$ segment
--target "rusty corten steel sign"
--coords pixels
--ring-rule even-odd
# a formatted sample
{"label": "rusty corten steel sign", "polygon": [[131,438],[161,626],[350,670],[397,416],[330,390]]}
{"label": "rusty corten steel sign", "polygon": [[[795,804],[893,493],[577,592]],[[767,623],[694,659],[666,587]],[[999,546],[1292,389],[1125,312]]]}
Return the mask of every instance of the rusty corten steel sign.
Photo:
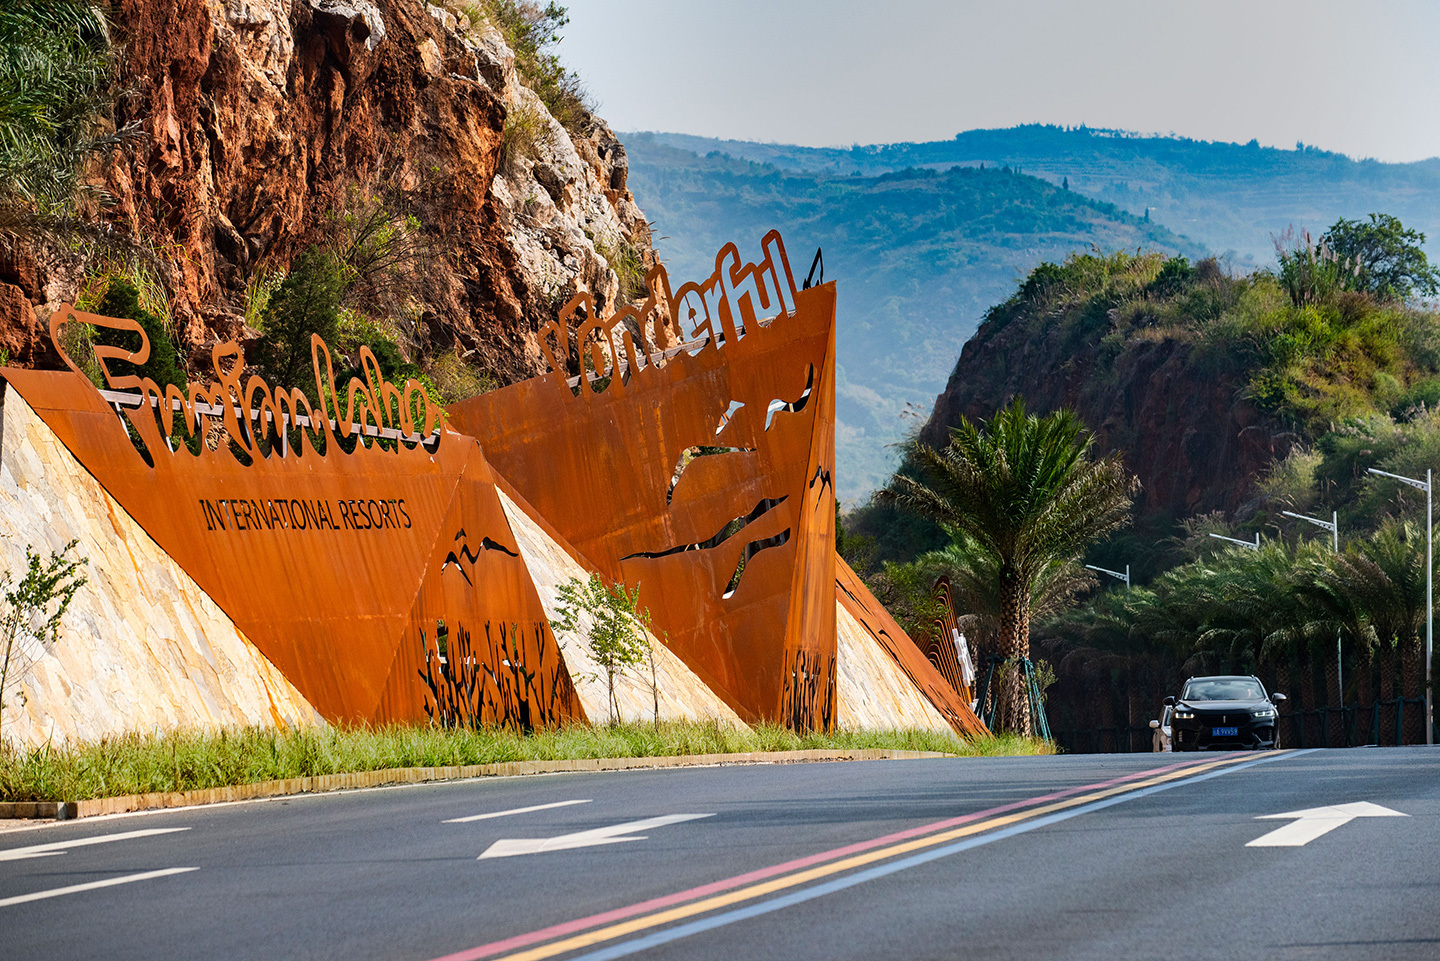
{"label": "rusty corten steel sign", "polygon": [[966,683],[957,644],[967,643],[963,638],[954,604],[952,586],[948,577],[941,576],[935,585],[934,594],[941,603],[942,614],[935,622],[935,629],[926,640],[914,639],[916,644],[951,686],[968,702],[972,699],[972,692]]}
{"label": "rusty corten steel sign", "polygon": [[[828,731],[836,719],[836,599],[851,611],[959,732],[984,730],[966,704],[834,552],[835,285],[797,290],[778,232],[768,234],[759,264],[743,264],[733,243],[720,251],[712,277],[672,291],[663,267],[649,272],[649,300],[601,319],[584,293],[539,333],[551,373],[440,410],[414,380],[399,388],[384,381],[369,348],[361,348],[362,376],[337,385],[325,343],[312,339],[313,394],[244,376],[244,354],[233,342],[214,348],[215,382],[178,389],[111,368],[115,361],[143,364],[150,348],[138,323],[63,308],[51,318],[51,335],[70,372],[0,371],[101,484],[198,583],[325,717],[378,722],[430,718],[447,723],[539,726],[584,720],[584,713],[496,490],[501,488],[586,568],[639,588],[659,637],[744,718]],[[109,391],[97,391],[65,350],[59,328],[72,321],[138,334],[141,349],[93,348]]]}
{"label": "rusty corten steel sign", "polygon": [[[511,723],[526,727],[584,718],[582,710],[497,495],[485,458],[473,438],[440,431],[441,413],[414,381],[401,390],[381,380],[374,356],[362,348],[365,377],[336,389],[328,349],[316,338],[313,346],[318,410],[300,389],[272,389],[260,377],[243,378],[243,357],[234,343],[214,348],[215,382],[180,389],[112,370],[113,361],[145,362],[150,347],[139,324],[63,308],[51,318],[51,334],[72,372],[5,369],[2,374],[114,498],[177,561],[324,716],[331,720],[382,721],[431,717],[446,723]],[[59,327],[70,321],[135,332],[142,346],[135,352],[100,345],[94,351],[111,391],[101,395],[64,350]]]}
{"label": "rusty corten steel sign", "polygon": [[713,276],[671,292],[663,267],[650,271],[648,302],[603,319],[580,297],[539,334],[552,374],[472,398],[448,408],[453,427],[479,440],[490,462],[591,566],[610,578],[639,586],[657,631],[690,668],[745,719],[776,721],[797,729],[832,729],[835,715],[834,384],[834,284],[797,291],[778,234],[764,238],[762,263],[742,266],[734,244],[721,249]]}

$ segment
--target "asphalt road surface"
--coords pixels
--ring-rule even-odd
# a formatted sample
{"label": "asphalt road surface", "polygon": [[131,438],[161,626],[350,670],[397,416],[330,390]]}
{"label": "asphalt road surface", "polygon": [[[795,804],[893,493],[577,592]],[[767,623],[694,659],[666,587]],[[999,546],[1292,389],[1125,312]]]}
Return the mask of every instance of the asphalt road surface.
{"label": "asphalt road surface", "polygon": [[1152,755],[860,762],[563,775],[423,785],[96,819],[0,832],[0,957],[8,959],[512,959],[1045,959],[1440,959],[1440,748],[1278,752],[1258,755]]}

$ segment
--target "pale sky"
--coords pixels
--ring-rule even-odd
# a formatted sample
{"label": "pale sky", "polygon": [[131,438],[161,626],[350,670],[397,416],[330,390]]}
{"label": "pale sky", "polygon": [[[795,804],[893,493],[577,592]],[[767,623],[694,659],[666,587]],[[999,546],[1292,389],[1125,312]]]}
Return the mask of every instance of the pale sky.
{"label": "pale sky", "polygon": [[612,127],[821,146],[947,139],[959,131],[1036,122],[1113,128],[1293,148],[1298,141],[1354,156],[1404,162],[1440,155],[1440,2],[1351,2],[1098,0],[1094,2],[885,0],[715,0],[563,0],[572,15],[558,52],[582,77]]}

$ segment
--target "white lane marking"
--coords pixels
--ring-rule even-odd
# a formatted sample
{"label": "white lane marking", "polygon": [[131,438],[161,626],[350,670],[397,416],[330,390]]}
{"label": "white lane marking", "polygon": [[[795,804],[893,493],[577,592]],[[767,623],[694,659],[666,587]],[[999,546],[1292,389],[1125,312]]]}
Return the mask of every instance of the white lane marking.
{"label": "white lane marking", "polygon": [[1320,807],[1259,817],[1255,819],[1294,819],[1291,823],[1268,833],[1247,843],[1249,847],[1302,846],[1357,818],[1380,817],[1409,817],[1407,815],[1379,805],[1363,801],[1353,803]]}
{"label": "white lane marking", "polygon": [[18,860],[64,853],[69,848],[105,843],[190,830],[189,826],[175,828],[147,829],[86,838],[80,838],[0,851],[0,861]]}
{"label": "white lane marking", "polygon": [[675,814],[636,821],[549,838],[502,839],[493,843],[478,859],[483,859],[536,853],[632,841],[644,840],[646,836],[625,836],[635,832],[696,819],[712,817],[713,813],[697,814]]}
{"label": "white lane marking", "polygon": [[196,871],[199,867],[178,867],[146,872],[37,892],[0,899],[0,908],[28,902],[139,881]]}
{"label": "white lane marking", "polygon": [[487,813],[459,818],[449,819],[441,823],[466,823],[518,814],[551,809],[580,804],[591,803],[591,799],[576,799],[496,812]]}

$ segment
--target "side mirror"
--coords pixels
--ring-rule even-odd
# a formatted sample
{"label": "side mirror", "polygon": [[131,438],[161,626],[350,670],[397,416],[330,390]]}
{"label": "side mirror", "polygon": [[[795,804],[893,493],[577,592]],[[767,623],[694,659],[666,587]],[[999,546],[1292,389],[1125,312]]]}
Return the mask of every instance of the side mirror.
{"label": "side mirror", "polygon": [[1149,727],[1152,729],[1159,729],[1161,725],[1159,720],[1152,719],[1149,723]]}
{"label": "side mirror", "polygon": [[1270,697],[1272,703],[1278,704],[1287,700],[1287,696],[1282,693],[1272,693]]}
{"label": "side mirror", "polygon": [[1172,696],[1168,696],[1164,699],[1163,703],[1168,706],[1174,706],[1176,703],[1176,697]]}

